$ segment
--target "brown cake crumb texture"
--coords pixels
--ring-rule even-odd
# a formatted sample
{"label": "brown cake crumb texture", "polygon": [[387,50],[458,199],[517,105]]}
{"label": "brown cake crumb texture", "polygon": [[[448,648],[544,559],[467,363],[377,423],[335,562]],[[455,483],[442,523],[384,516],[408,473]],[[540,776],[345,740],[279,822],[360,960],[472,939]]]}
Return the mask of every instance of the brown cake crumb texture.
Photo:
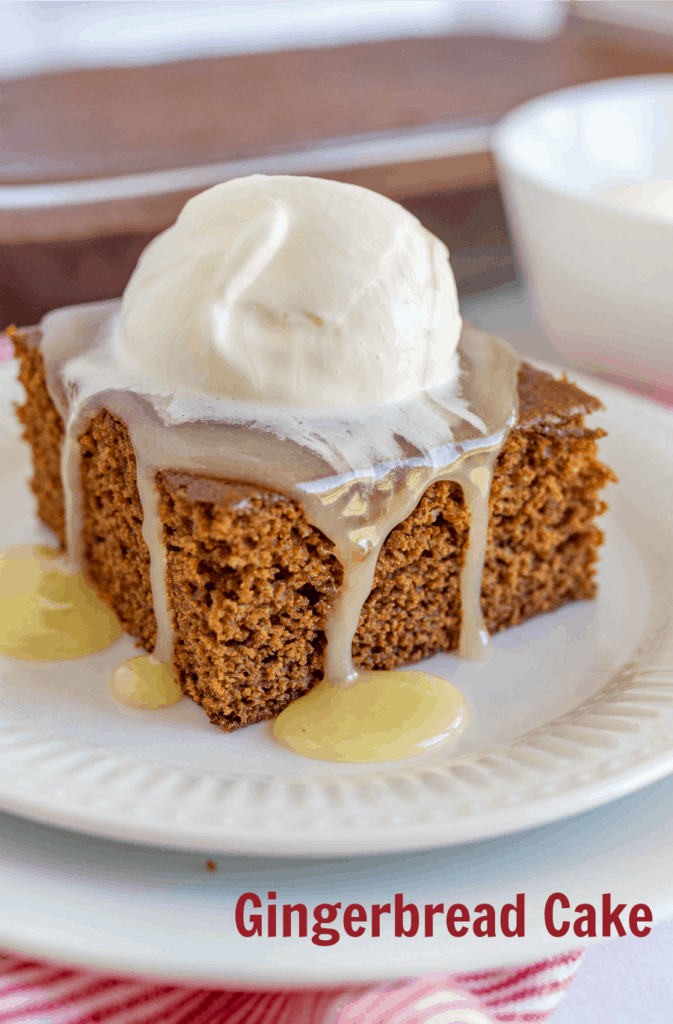
{"label": "brown cake crumb texture", "polygon": [[[232,483],[166,470],[156,476],[167,550],[169,599],[175,623],[174,662],[184,691],[204,707],[212,722],[229,731],[272,716],[323,678],[326,612],[344,576],[331,542],[308,522],[300,506],[288,497],[251,484]],[[597,460],[597,441],[605,432],[586,428],[583,416],[601,404],[565,379],[557,380],[525,364],[519,374],[520,416],[497,461],[491,494],[488,544],[482,591],[482,609],[491,634],[572,601],[595,596],[594,570],[602,534],[593,521],[607,508],[598,494],[615,475]],[[459,577],[469,533],[469,518],[459,485],[443,481],[428,488],[415,511],[389,534],[379,558],[373,588],[363,608],[353,646],[354,661],[362,668],[394,668],[457,647],[461,615]],[[151,594],[148,550],[142,535],[143,515],[136,484],[136,464],[128,429],[105,410],[95,417],[81,438],[86,571],[94,588],[116,613],[125,630],[150,652],[157,637]],[[64,427],[49,397],[35,332],[12,332],[28,400],[18,413],[33,450],[35,473],[32,483],[40,517],[64,543],[63,499],[58,456]]]}
{"label": "brown cake crumb texture", "polygon": [[23,437],[31,445],[34,472],[31,482],[31,487],[36,497],[38,516],[56,535],[61,545],[65,545],[65,518],[60,466],[60,452],[64,431],[63,422],[50,397],[45,383],[43,358],[38,346],[40,334],[35,328],[21,333],[10,327],[7,332],[14,342],[15,353],[19,360],[19,379],[24,387],[27,397],[26,404],[17,408],[17,415],[24,429]]}

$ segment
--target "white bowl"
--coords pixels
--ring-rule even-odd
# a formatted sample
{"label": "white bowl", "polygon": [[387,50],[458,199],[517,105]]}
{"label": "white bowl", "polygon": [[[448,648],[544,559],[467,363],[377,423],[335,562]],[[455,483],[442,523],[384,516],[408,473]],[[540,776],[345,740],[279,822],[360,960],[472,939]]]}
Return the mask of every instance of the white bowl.
{"label": "white bowl", "polygon": [[673,189],[673,74],[611,80],[567,89],[538,98],[510,113],[495,130],[493,147],[518,258],[530,285],[533,312],[552,341],[570,362],[591,371],[654,383],[673,394],[673,191],[668,195],[669,209],[658,209],[652,199],[655,182]]}

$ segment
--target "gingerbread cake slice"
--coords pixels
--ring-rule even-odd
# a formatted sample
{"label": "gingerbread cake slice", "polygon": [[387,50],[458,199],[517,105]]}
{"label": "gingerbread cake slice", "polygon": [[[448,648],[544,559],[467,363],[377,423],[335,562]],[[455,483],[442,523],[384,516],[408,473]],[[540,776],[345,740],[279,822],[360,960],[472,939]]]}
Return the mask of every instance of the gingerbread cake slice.
{"label": "gingerbread cake slice", "polygon": [[[227,732],[272,717],[323,679],[326,647],[325,620],[344,573],[331,541],[310,523],[300,502],[250,480],[244,484],[167,466],[155,476],[166,557],[166,591],[173,622],[173,660],[183,691],[204,707],[211,721]],[[594,597],[596,559],[603,536],[595,520],[605,509],[600,490],[615,476],[598,460],[597,443],[603,432],[585,425],[584,417],[601,404],[571,383],[522,364],[518,380],[519,416],[495,462],[490,498],[487,546],[481,593],[482,614],[491,634],[571,602]],[[378,558],[371,592],[363,605],[352,647],[354,663],[362,669],[388,669],[414,663],[437,652],[457,649],[461,622],[460,576],[470,534],[470,517],[460,484],[444,480],[429,486],[414,511],[389,533]],[[158,634],[150,578],[150,554],[142,534],[143,508],[138,494],[136,458],[127,424],[104,408],[91,419],[79,437],[84,571],[95,592],[114,610],[123,628],[151,652]],[[64,496],[59,466],[64,425],[47,389],[38,328],[12,332],[27,402],[17,411],[33,454],[33,488],[40,518],[65,545]]]}

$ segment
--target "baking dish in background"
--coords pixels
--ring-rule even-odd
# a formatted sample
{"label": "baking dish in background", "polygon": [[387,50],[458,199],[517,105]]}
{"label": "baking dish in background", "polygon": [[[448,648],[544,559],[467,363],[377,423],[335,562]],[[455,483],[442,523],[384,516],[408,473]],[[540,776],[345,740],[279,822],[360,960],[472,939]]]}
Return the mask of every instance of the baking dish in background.
{"label": "baking dish in background", "polygon": [[337,46],[192,59],[144,66],[88,68],[0,81],[0,324],[34,322],[52,307],[119,296],[146,242],[172,222],[188,196],[225,178],[253,172],[320,174],[370,187],[402,202],[449,245],[460,294],[476,293],[514,279],[515,271],[489,147],[491,127],[503,114],[532,97],[574,83],[618,74],[673,71],[673,37],[580,19],[572,9],[562,32],[544,40],[472,35],[394,39]]}

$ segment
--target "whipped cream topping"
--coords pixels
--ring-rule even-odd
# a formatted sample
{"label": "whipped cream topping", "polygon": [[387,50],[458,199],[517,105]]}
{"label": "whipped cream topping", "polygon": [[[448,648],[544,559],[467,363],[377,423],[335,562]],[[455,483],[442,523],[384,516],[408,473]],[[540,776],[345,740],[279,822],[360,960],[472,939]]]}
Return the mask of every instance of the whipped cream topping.
{"label": "whipped cream topping", "polygon": [[171,388],[273,405],[306,407],[367,405],[400,399],[441,384],[453,376],[462,324],[447,248],[410,213],[387,198],[357,186],[313,178],[257,175],[220,184],[188,201],[176,223],[147,246],[124,294],[116,339],[117,350],[151,377]]}

